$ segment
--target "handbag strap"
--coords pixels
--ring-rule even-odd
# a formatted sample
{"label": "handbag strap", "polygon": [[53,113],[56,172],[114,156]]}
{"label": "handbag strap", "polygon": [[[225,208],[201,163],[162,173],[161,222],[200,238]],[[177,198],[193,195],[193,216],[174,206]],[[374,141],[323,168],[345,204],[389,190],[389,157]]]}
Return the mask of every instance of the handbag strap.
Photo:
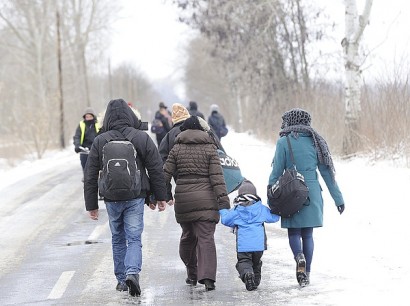
{"label": "handbag strap", "polygon": [[286,135],[287,142],[290,153],[291,161],[295,169],[296,169],[296,166],[293,153],[292,148],[289,137],[290,136]]}

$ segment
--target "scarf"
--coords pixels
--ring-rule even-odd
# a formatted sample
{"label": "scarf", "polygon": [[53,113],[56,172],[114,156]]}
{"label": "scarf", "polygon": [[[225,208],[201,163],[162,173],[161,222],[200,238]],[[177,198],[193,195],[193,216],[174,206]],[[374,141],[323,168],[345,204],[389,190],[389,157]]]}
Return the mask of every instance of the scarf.
{"label": "scarf", "polygon": [[311,121],[311,117],[309,113],[301,109],[293,109],[283,114],[282,118],[283,120],[280,133],[279,134],[281,137],[289,134],[293,132],[296,138],[298,138],[298,133],[306,133],[311,136],[312,136],[317,153],[319,162],[326,165],[330,169],[332,180],[335,181],[335,169],[330,151],[328,146],[324,138],[317,133],[310,125]]}

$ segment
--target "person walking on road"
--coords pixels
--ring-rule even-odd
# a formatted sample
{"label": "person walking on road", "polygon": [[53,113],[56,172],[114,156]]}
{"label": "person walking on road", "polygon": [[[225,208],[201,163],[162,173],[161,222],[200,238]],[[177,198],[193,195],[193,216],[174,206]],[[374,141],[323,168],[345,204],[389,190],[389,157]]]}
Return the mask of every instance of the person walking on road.
{"label": "person walking on road", "polygon": [[207,291],[215,289],[217,260],[214,236],[216,225],[219,221],[219,209],[230,209],[229,199],[227,193],[220,162],[214,142],[203,129],[197,117],[192,116],[185,120],[181,127],[181,133],[175,138],[175,143],[164,165],[165,178],[168,186],[174,173],[178,172],[175,191],[175,216],[182,229],[179,248],[180,257],[187,269],[186,283],[190,285],[204,284]]}
{"label": "person walking on road", "polygon": [[188,111],[182,104],[178,103],[174,103],[172,106],[172,120],[173,126],[169,132],[165,136],[161,142],[159,148],[159,152],[164,163],[168,157],[169,153],[174,145],[175,139],[181,132],[181,127],[185,120],[191,116]]}
{"label": "person walking on road", "polygon": [[159,109],[155,114],[154,120],[153,120],[151,128],[151,132],[155,133],[158,147],[160,146],[162,140],[165,136],[171,129],[172,127],[172,123],[171,114],[168,110],[166,105],[162,102],[160,102],[159,105]]}
{"label": "person walking on road", "polygon": [[208,123],[211,128],[212,129],[219,140],[223,137],[227,135],[228,131],[225,121],[224,117],[219,113],[219,109],[218,105],[212,103],[211,108],[211,114],[208,118]]}
{"label": "person walking on road", "polygon": [[281,228],[287,228],[289,242],[296,264],[296,277],[300,286],[307,286],[310,282],[311,265],[314,251],[313,228],[319,227],[323,227],[323,206],[322,189],[318,179],[317,170],[318,169],[334,201],[339,213],[343,213],[345,206],[342,194],[335,180],[335,170],[332,158],[327,143],[311,126],[311,116],[306,110],[295,108],[284,113],[282,117],[283,120],[280,133],[280,137],[277,143],[272,165],[272,170],[270,175],[268,188],[275,184],[286,168],[293,168],[286,137],[288,134],[292,149],[297,170],[302,174],[309,189],[309,196],[307,201],[299,212],[288,218],[281,218]]}
{"label": "person walking on road", "polygon": [[[114,272],[118,282],[116,288],[119,292],[129,290],[130,295],[138,297],[141,293],[139,279],[142,263],[142,250],[141,237],[144,224],[143,220],[145,199],[152,192],[157,200],[156,204],[150,204],[150,208],[155,209],[157,205],[159,211],[164,211],[166,204],[166,187],[162,168],[163,164],[155,144],[146,132],[139,130],[141,122],[123,99],[118,99],[109,101],[103,123],[104,133],[99,134],[95,139],[91,148],[85,170],[84,195],[86,208],[91,219],[98,220],[99,207],[98,202],[99,173],[103,168],[105,160],[104,155],[108,151],[106,144],[111,140],[121,140],[115,144],[124,143],[128,138],[135,150],[135,163],[139,172],[136,178],[140,184],[138,189],[124,188],[122,192],[118,192],[110,198],[103,194],[109,220],[110,229],[112,234],[112,244],[114,267]],[[121,171],[121,160],[117,159],[115,165]],[[118,179],[114,184],[121,183]],[[112,185],[107,183],[108,188]]]}
{"label": "person walking on road", "polygon": [[88,154],[94,140],[99,131],[100,127],[97,120],[95,113],[92,108],[88,107],[84,112],[83,118],[77,127],[75,134],[73,138],[73,143],[75,148],[75,152],[80,154],[80,160],[83,172],[84,172],[85,166],[88,158]]}
{"label": "person walking on road", "polygon": [[190,101],[189,104],[189,111],[190,115],[196,116],[200,117],[205,120],[203,113],[198,110],[198,106],[197,102],[193,101]]}
{"label": "person walking on road", "polygon": [[250,291],[257,289],[261,280],[261,271],[262,263],[261,259],[264,251],[267,249],[265,228],[263,223],[273,223],[279,221],[279,216],[271,213],[268,207],[263,205],[259,196],[257,195],[256,188],[251,181],[245,179],[242,183],[238,190],[238,195],[234,200],[234,208],[230,210],[224,209],[220,210],[221,218],[221,223],[229,227],[233,227],[236,234],[237,260],[236,268],[247,290]]}
{"label": "person walking on road", "polygon": [[[181,133],[181,127],[185,120],[191,116],[189,112],[182,104],[178,103],[174,103],[172,107],[172,118],[173,126],[169,132],[166,135],[160,145],[159,150],[162,159],[164,164],[175,142],[175,138]],[[202,128],[213,140],[218,149],[225,151],[221,144],[219,140],[210,128],[208,124],[205,120],[200,117],[197,117]]]}

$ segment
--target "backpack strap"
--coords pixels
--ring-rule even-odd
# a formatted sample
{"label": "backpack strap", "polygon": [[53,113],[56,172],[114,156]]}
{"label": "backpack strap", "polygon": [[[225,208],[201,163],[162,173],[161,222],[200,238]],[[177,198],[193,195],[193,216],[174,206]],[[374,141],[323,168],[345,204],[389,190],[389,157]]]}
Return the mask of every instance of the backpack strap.
{"label": "backpack strap", "polygon": [[132,128],[131,130],[125,137],[128,141],[132,142],[132,139],[138,135],[138,133],[136,129]]}
{"label": "backpack strap", "polygon": [[[108,142],[116,138],[125,139],[131,142],[132,139],[138,135],[136,134],[138,134],[136,129],[131,129],[131,131],[125,136],[120,132],[117,130],[111,130],[107,132],[101,134],[106,141]],[[114,137],[113,135],[114,134],[118,137]]]}
{"label": "backpack strap", "polygon": [[290,153],[291,161],[292,163],[294,168],[296,169],[296,166],[293,153],[292,148],[289,137],[290,136],[286,135],[287,142]]}
{"label": "backpack strap", "polygon": [[104,132],[106,133],[102,133],[101,136],[108,142],[110,142],[113,138],[110,134],[109,132]]}

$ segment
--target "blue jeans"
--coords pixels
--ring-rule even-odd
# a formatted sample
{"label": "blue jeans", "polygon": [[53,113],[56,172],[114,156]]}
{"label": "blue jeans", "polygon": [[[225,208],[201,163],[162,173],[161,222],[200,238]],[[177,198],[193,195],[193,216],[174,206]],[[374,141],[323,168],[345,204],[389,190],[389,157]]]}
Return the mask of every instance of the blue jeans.
{"label": "blue jeans", "polygon": [[306,271],[310,273],[313,254],[314,249],[313,232],[313,228],[309,227],[310,228],[288,228],[288,237],[290,246],[292,251],[295,258],[298,253],[303,253],[305,257],[306,261]]}
{"label": "blue jeans", "polygon": [[119,283],[120,282],[125,282],[126,275],[131,274],[137,274],[141,271],[142,259],[142,248],[141,237],[143,230],[144,198],[138,198],[133,200],[112,202],[106,202],[107,213],[108,213],[110,229],[112,234],[112,244],[114,267],[114,272]]}

